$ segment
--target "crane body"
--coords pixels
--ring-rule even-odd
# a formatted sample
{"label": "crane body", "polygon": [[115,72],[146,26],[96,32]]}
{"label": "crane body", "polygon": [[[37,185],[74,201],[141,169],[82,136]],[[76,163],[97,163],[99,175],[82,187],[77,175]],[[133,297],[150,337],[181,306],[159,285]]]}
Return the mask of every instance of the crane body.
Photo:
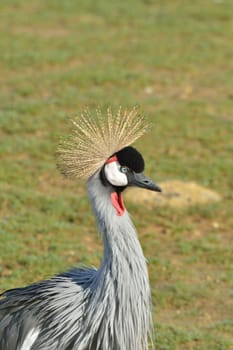
{"label": "crane body", "polygon": [[[87,182],[88,192],[104,247],[102,262],[99,269],[75,268],[46,280],[35,283],[23,288],[17,288],[4,292],[0,301],[0,350],[144,350],[148,350],[148,339],[152,337],[151,295],[146,261],[133,224],[122,200],[122,192],[128,185],[142,187],[155,191],[160,191],[159,187],[141,173],[144,166],[144,162],[139,152],[131,147],[127,147],[107,160],[102,167],[89,177]],[[136,158],[138,164],[134,163]]]}

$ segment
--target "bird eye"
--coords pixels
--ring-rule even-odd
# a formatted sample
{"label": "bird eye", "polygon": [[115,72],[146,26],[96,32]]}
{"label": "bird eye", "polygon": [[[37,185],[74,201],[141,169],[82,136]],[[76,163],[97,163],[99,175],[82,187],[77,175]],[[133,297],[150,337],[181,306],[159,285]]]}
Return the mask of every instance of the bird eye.
{"label": "bird eye", "polygon": [[120,169],[121,172],[124,173],[128,173],[129,172],[129,168],[125,166],[122,166]]}

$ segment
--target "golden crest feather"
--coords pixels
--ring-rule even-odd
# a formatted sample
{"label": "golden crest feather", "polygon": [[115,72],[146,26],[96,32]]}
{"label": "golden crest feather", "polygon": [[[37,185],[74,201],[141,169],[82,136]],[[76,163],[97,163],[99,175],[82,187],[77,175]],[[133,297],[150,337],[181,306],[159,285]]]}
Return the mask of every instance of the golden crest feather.
{"label": "golden crest feather", "polygon": [[120,107],[115,115],[110,107],[107,110],[107,115],[103,116],[102,112],[98,109],[94,115],[90,114],[88,109],[84,110],[81,116],[72,120],[73,128],[70,135],[66,141],[61,142],[57,150],[58,158],[58,165],[62,173],[67,176],[78,179],[81,178],[87,178],[101,168],[109,157],[123,148],[130,145],[145,133],[148,127],[143,116],[140,115],[136,107],[124,110]]}

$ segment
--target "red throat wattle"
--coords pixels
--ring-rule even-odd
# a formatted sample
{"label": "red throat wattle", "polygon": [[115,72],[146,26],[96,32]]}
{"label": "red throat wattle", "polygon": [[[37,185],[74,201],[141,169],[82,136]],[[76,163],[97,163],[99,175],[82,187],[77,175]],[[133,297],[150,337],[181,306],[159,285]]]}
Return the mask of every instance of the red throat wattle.
{"label": "red throat wattle", "polygon": [[122,216],[123,215],[125,211],[125,207],[123,202],[123,198],[121,193],[113,192],[111,194],[111,201],[113,205],[116,210],[116,212],[118,216]]}

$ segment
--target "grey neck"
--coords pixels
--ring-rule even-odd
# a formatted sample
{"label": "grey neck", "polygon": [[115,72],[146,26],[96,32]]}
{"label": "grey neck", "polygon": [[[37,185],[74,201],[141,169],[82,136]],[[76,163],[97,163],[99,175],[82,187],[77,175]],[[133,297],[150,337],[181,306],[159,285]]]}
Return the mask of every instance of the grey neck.
{"label": "grey neck", "polygon": [[122,262],[127,263],[129,268],[135,268],[134,263],[137,269],[142,264],[147,271],[145,259],[137,236],[137,233],[128,213],[126,209],[122,216],[117,215],[116,211],[111,202],[111,196],[110,198],[112,188],[103,186],[99,178],[99,174],[97,173],[88,181],[88,191],[97,221],[98,228],[103,240],[104,246],[104,254],[101,268],[105,267],[112,268],[113,262],[115,261],[120,264]]}
{"label": "grey neck", "polygon": [[[115,305],[114,307],[115,313],[109,323],[116,323],[111,336],[120,347],[115,346],[114,349],[123,349],[128,350],[133,349],[148,350],[147,334],[151,335],[151,305],[149,281],[146,262],[134,227],[127,211],[126,210],[122,216],[118,216],[115,209],[112,204],[110,195],[112,188],[103,186],[99,177],[99,173],[95,173],[88,181],[88,191],[96,218],[99,230],[102,236],[104,247],[104,253],[102,263],[98,271],[96,284],[98,288],[110,293],[114,298]],[[118,334],[113,333],[116,326]],[[109,302],[113,303],[113,297]]]}

